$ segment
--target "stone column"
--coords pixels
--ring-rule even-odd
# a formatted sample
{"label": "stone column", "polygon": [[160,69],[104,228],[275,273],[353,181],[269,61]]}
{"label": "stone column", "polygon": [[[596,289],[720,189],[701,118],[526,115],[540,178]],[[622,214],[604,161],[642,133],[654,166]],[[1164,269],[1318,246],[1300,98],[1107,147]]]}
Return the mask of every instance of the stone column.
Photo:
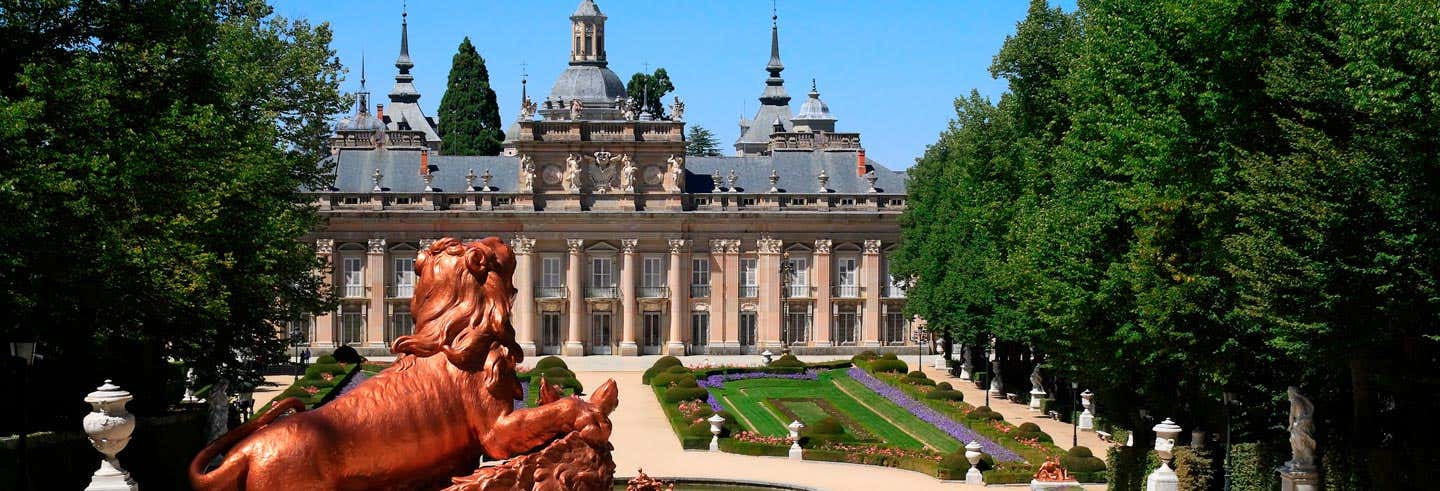
{"label": "stone column", "polygon": [[[315,324],[315,338],[308,340],[310,345],[316,347],[334,347],[335,312],[331,311],[316,316],[314,320]],[[336,282],[335,278],[339,272],[335,270],[334,239],[318,239],[316,243],[316,254],[324,261],[326,270],[323,274],[322,280],[327,288],[334,290]]]}
{"label": "stone column", "polygon": [[864,310],[862,316],[862,335],[860,339],[860,346],[874,347],[881,344],[879,336],[881,315],[880,298],[882,294],[881,287],[881,269],[880,254],[881,240],[865,240],[861,267],[864,303]]}
{"label": "stone column", "polygon": [[366,268],[366,281],[369,298],[369,310],[366,317],[366,345],[378,347],[384,346],[384,329],[387,311],[386,304],[386,283],[385,279],[386,239],[382,238],[377,238],[368,240]]}
{"label": "stone column", "polygon": [[[723,327],[717,326],[712,321],[711,330],[719,327],[724,330],[723,334],[726,338],[738,341],[740,294],[740,271],[739,256],[741,243],[739,239],[729,239],[724,241],[725,245],[723,258],[725,278],[724,306],[718,306],[725,310]],[[712,305],[712,311],[717,307]]]}
{"label": "stone column", "polygon": [[585,314],[585,304],[583,284],[583,239],[566,239],[568,252],[566,293],[569,307],[568,318],[568,335],[562,353],[567,356],[584,356],[584,347],[583,318]]}
{"label": "stone column", "polygon": [[816,292],[815,309],[812,324],[814,331],[813,346],[831,346],[830,327],[832,323],[832,309],[831,305],[832,285],[831,279],[833,264],[831,255],[832,239],[817,239],[814,244],[812,272],[813,270]]}
{"label": "stone column", "polygon": [[734,273],[727,269],[724,260],[727,240],[713,239],[709,241],[710,283],[710,295],[708,309],[710,326],[708,343],[712,349],[719,347],[724,352],[728,347],[737,340],[733,334],[727,335],[725,327],[727,323],[726,319],[729,312],[726,308],[727,290],[727,278]]}
{"label": "stone column", "polygon": [[782,241],[771,237],[763,237],[757,240],[758,255],[757,266],[757,281],[759,292],[757,300],[757,333],[761,347],[780,346],[781,303],[783,299],[781,289],[780,268]]}
{"label": "stone column", "polygon": [[666,354],[678,356],[685,354],[685,344],[683,340],[684,327],[687,320],[685,294],[680,291],[685,284],[682,274],[684,270],[683,263],[687,255],[686,251],[689,241],[685,239],[670,239],[668,243],[669,249],[669,268],[667,272],[668,286],[670,293],[669,339],[665,348]]}
{"label": "stone column", "polygon": [[638,356],[639,350],[636,341],[636,323],[637,311],[635,269],[635,248],[638,243],[638,239],[621,239],[622,249],[622,263],[619,282],[620,281],[622,337],[619,348],[619,354],[623,356]]}
{"label": "stone column", "polygon": [[512,312],[512,323],[515,329],[517,342],[526,356],[534,356],[537,352],[535,338],[536,322],[534,292],[534,259],[533,250],[537,240],[521,235],[511,240],[511,246],[517,261],[514,277],[514,284],[517,291]]}

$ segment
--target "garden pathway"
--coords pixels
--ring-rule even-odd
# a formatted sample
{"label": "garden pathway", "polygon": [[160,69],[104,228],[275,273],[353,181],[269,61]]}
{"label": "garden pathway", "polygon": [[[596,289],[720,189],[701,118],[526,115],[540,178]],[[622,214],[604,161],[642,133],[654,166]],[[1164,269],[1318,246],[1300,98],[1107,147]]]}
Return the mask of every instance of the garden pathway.
{"label": "garden pathway", "polygon": [[[991,409],[1003,415],[1006,421],[1017,426],[1026,422],[1036,423],[1043,431],[1051,436],[1057,446],[1068,450],[1074,442],[1072,425],[1029,410],[1028,404],[1016,403],[991,395]],[[929,377],[937,382],[946,381],[963,393],[965,402],[974,405],[983,405],[985,400],[985,391],[976,387],[975,383],[950,376],[945,370],[933,368],[933,357],[928,356],[924,358],[925,366],[923,370]],[[1103,459],[1106,454],[1106,449],[1112,444],[1102,441],[1095,432],[1078,432],[1079,445],[1089,447],[1095,455]],[[914,358],[905,360],[913,366]]]}
{"label": "garden pathway", "polygon": [[[638,467],[653,477],[719,478],[778,483],[821,490],[870,490],[875,489],[936,490],[965,490],[978,491],[997,487],[968,486],[957,482],[943,482],[919,473],[884,467],[809,461],[796,461],[774,457],[754,457],[727,453],[683,450],[665,418],[657,400],[649,388],[642,383],[640,371],[597,370],[592,365],[629,366],[634,358],[603,357],[611,360],[566,359],[586,388],[595,388],[611,377],[617,381],[621,403],[611,417],[615,427],[610,441],[615,445],[614,458],[617,465],[617,476],[632,477]],[[1085,489],[1095,491],[1106,489],[1105,485],[1090,485]],[[1027,489],[1022,486],[1007,486],[1000,489]],[[744,356],[728,364],[740,364]],[[686,364],[698,363],[687,358]],[[646,362],[640,369],[648,367]]]}

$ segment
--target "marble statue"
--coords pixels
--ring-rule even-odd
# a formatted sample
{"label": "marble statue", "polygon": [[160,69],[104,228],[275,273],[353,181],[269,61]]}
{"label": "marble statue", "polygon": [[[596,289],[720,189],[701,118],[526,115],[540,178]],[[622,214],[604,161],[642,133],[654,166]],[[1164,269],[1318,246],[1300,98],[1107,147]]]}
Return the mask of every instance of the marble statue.
{"label": "marble statue", "polygon": [[1003,394],[1003,384],[1001,381],[1001,363],[997,356],[992,353],[991,358],[992,372],[990,375],[991,379],[990,390],[990,394]]}
{"label": "marble statue", "polygon": [[634,121],[638,119],[639,111],[639,106],[638,99],[622,99],[621,105],[622,111],[622,117],[627,121]]}
{"label": "marble statue", "polygon": [[682,191],[685,158],[682,156],[671,155],[667,160],[667,169],[664,184],[665,191],[674,193]]}
{"label": "marble statue", "polygon": [[1289,440],[1292,452],[1292,459],[1284,464],[1287,469],[1298,471],[1309,471],[1315,469],[1315,454],[1316,442],[1314,438],[1314,423],[1313,419],[1314,405],[1310,400],[1299,393],[1298,387],[1290,386],[1287,392],[1291,406],[1289,416]]}
{"label": "marble statue", "polygon": [[1043,380],[1040,367],[1037,363],[1029,377],[1032,387],[1032,393],[1044,393],[1045,391],[1043,387]]}
{"label": "marble statue", "polygon": [[537,107],[536,103],[531,100],[527,95],[522,101],[521,108],[518,119],[520,121],[527,121],[532,120],[535,113],[536,113]]}
{"label": "marble statue", "polygon": [[626,193],[631,193],[635,192],[635,181],[636,167],[633,163],[629,155],[622,155],[620,159],[622,165],[619,178],[619,188]]}
{"label": "marble statue", "polygon": [[519,181],[517,189],[521,192],[533,192],[536,173],[533,158],[527,154],[520,157]]}
{"label": "marble statue", "polygon": [[685,109],[684,101],[677,96],[674,96],[673,103],[671,106],[671,113],[673,121],[683,121],[683,116]]}
{"label": "marble statue", "polygon": [[[299,397],[276,400],[271,409],[207,445],[191,462],[187,474],[193,489],[445,489],[449,490],[522,489],[608,490],[614,487],[610,415],[618,404],[618,391],[613,380],[599,386],[588,398],[561,396],[559,390],[544,381],[535,407],[515,409],[512,403],[524,393],[514,373],[524,355],[509,324],[516,256],[505,242],[493,237],[466,244],[452,237],[436,240],[418,254],[415,264],[418,282],[411,305],[415,314],[415,334],[398,337],[391,346],[396,363],[326,405],[309,411]],[[504,462],[476,467],[482,458]]]}
{"label": "marble statue", "polygon": [[579,193],[581,186],[580,182],[582,170],[581,169],[581,157],[575,154],[571,154],[566,160],[566,168],[562,177],[562,186],[565,191],[571,193]]}

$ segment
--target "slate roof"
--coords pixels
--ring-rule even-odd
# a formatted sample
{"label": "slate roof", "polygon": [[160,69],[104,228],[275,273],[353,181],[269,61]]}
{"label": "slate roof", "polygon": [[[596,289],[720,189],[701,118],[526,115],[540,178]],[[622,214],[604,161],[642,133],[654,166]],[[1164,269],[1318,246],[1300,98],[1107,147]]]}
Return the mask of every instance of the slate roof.
{"label": "slate roof", "polygon": [[[732,168],[737,172],[739,192],[768,193],[771,170],[776,170],[780,176],[778,186],[782,192],[809,194],[818,192],[818,174],[823,167],[829,177],[828,187],[836,194],[863,194],[868,192],[868,182],[856,174],[856,152],[777,152],[768,156],[730,157],[687,157],[686,189],[688,193],[707,193],[715,191],[711,173],[718,171],[724,180]],[[342,150],[338,156],[334,186],[338,192],[367,193],[373,189],[373,173],[378,167],[383,175],[381,184],[387,191],[405,193],[423,193],[425,183],[419,173],[420,152],[381,150]],[[432,187],[438,192],[464,192],[466,187],[465,174],[473,168],[477,176],[490,169],[493,192],[516,193],[518,158],[503,156],[432,156],[427,159],[433,176]],[[877,173],[877,189],[883,193],[904,193],[906,173],[890,170],[877,162],[867,159],[868,166]],[[474,186],[479,187],[484,183],[477,177]]]}
{"label": "slate roof", "polygon": [[571,18],[578,17],[603,17],[603,15],[596,4],[591,0],[582,0],[576,11],[572,14]]}
{"label": "slate roof", "polygon": [[571,100],[578,99],[585,103],[602,104],[612,103],[616,98],[626,96],[626,90],[624,84],[616,73],[604,66],[584,65],[570,65],[557,78],[547,99],[559,99],[568,105]]}

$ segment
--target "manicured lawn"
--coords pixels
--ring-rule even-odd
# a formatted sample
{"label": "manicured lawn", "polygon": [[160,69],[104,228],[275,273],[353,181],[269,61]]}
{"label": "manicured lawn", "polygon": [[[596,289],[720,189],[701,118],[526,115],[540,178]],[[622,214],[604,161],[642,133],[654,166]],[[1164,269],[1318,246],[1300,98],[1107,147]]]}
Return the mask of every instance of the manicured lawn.
{"label": "manicured lawn", "polygon": [[[775,436],[787,436],[786,425],[790,423],[787,412],[809,425],[827,416],[835,416],[846,425],[860,425],[862,432],[852,432],[855,436],[875,438],[897,447],[915,450],[930,448],[947,453],[961,448],[962,444],[943,432],[913,416],[907,411],[880,397],[853,380],[840,369],[821,372],[817,380],[757,379],[732,381],[712,391],[724,406],[739,414],[743,426],[759,433]],[[835,410],[842,414],[830,414]]]}

